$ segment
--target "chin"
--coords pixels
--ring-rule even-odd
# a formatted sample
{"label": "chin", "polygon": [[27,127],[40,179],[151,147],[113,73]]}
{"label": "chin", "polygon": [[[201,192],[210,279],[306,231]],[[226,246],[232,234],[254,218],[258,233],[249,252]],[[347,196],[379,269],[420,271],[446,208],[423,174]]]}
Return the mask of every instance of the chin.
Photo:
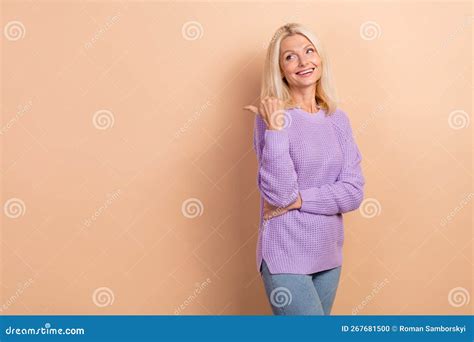
{"label": "chin", "polygon": [[302,86],[308,86],[313,85],[317,83],[317,80],[307,80],[305,81],[301,81],[297,82],[297,85]]}

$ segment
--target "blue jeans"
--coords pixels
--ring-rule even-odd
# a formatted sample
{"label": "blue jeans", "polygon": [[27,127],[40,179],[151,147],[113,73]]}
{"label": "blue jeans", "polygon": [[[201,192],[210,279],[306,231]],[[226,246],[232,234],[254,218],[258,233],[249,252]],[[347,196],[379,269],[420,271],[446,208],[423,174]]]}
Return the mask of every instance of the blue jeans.
{"label": "blue jeans", "polygon": [[329,315],[334,301],[341,271],[341,266],[307,275],[301,274],[288,274],[290,273],[274,274],[270,273],[265,260],[262,261],[261,271],[266,293],[274,315]]}

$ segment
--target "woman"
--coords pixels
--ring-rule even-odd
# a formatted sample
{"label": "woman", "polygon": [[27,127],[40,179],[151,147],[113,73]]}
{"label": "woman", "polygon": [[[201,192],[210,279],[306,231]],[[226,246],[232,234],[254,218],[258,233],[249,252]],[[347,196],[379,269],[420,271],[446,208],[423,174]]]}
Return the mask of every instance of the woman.
{"label": "woman", "polygon": [[350,122],[346,113],[337,107],[333,89],[329,62],[318,39],[310,30],[299,24],[292,23],[282,26],[277,30],[268,47],[262,80],[261,101],[259,108],[250,105],[243,108],[255,113],[254,146],[258,161],[258,174],[257,181],[261,196],[260,225],[257,246],[257,268],[263,279],[266,293],[275,315],[330,315],[340,277],[344,236],[342,214],[357,209],[363,200],[365,180],[360,166],[361,155],[354,139]]}

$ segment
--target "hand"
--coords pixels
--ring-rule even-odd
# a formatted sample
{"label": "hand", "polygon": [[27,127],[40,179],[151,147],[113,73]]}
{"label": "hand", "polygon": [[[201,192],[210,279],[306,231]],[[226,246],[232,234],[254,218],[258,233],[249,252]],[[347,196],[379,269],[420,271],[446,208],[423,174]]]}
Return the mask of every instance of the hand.
{"label": "hand", "polygon": [[302,201],[300,193],[298,193],[298,197],[296,201],[293,203],[286,207],[280,207],[274,206],[269,203],[265,200],[264,201],[264,209],[263,216],[264,214],[264,219],[267,220],[274,217],[282,215],[290,210],[299,209],[300,209],[302,205]]}
{"label": "hand", "polygon": [[286,207],[284,208],[274,206],[269,203],[264,199],[263,219],[267,220],[274,217],[279,216],[287,212],[288,210]]}
{"label": "hand", "polygon": [[266,123],[267,129],[274,130],[280,130],[284,128],[287,120],[284,107],[284,102],[276,97],[271,97],[267,96],[262,100],[258,110],[257,107],[252,105],[248,105],[243,108],[261,116],[265,123]]}

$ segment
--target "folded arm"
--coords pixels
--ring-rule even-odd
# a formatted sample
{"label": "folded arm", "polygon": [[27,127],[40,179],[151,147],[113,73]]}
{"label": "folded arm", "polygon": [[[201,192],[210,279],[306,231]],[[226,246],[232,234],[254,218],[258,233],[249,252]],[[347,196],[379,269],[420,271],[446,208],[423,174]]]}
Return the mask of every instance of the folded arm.
{"label": "folded arm", "polygon": [[360,165],[362,157],[358,147],[353,136],[351,125],[346,113],[339,109],[331,119],[344,156],[344,163],[340,174],[334,184],[325,184],[321,186],[300,190],[302,201],[301,211],[318,214],[331,215],[352,211],[358,208],[363,200],[365,180]]}
{"label": "folded arm", "polygon": [[288,132],[286,128],[279,130],[271,130],[266,128],[266,125],[260,115],[256,115],[254,130],[254,148],[256,152],[258,163],[258,176],[257,181],[259,189],[264,199],[271,205],[282,208],[291,204],[297,200],[298,196],[298,188],[297,175],[289,151],[289,141]]}

